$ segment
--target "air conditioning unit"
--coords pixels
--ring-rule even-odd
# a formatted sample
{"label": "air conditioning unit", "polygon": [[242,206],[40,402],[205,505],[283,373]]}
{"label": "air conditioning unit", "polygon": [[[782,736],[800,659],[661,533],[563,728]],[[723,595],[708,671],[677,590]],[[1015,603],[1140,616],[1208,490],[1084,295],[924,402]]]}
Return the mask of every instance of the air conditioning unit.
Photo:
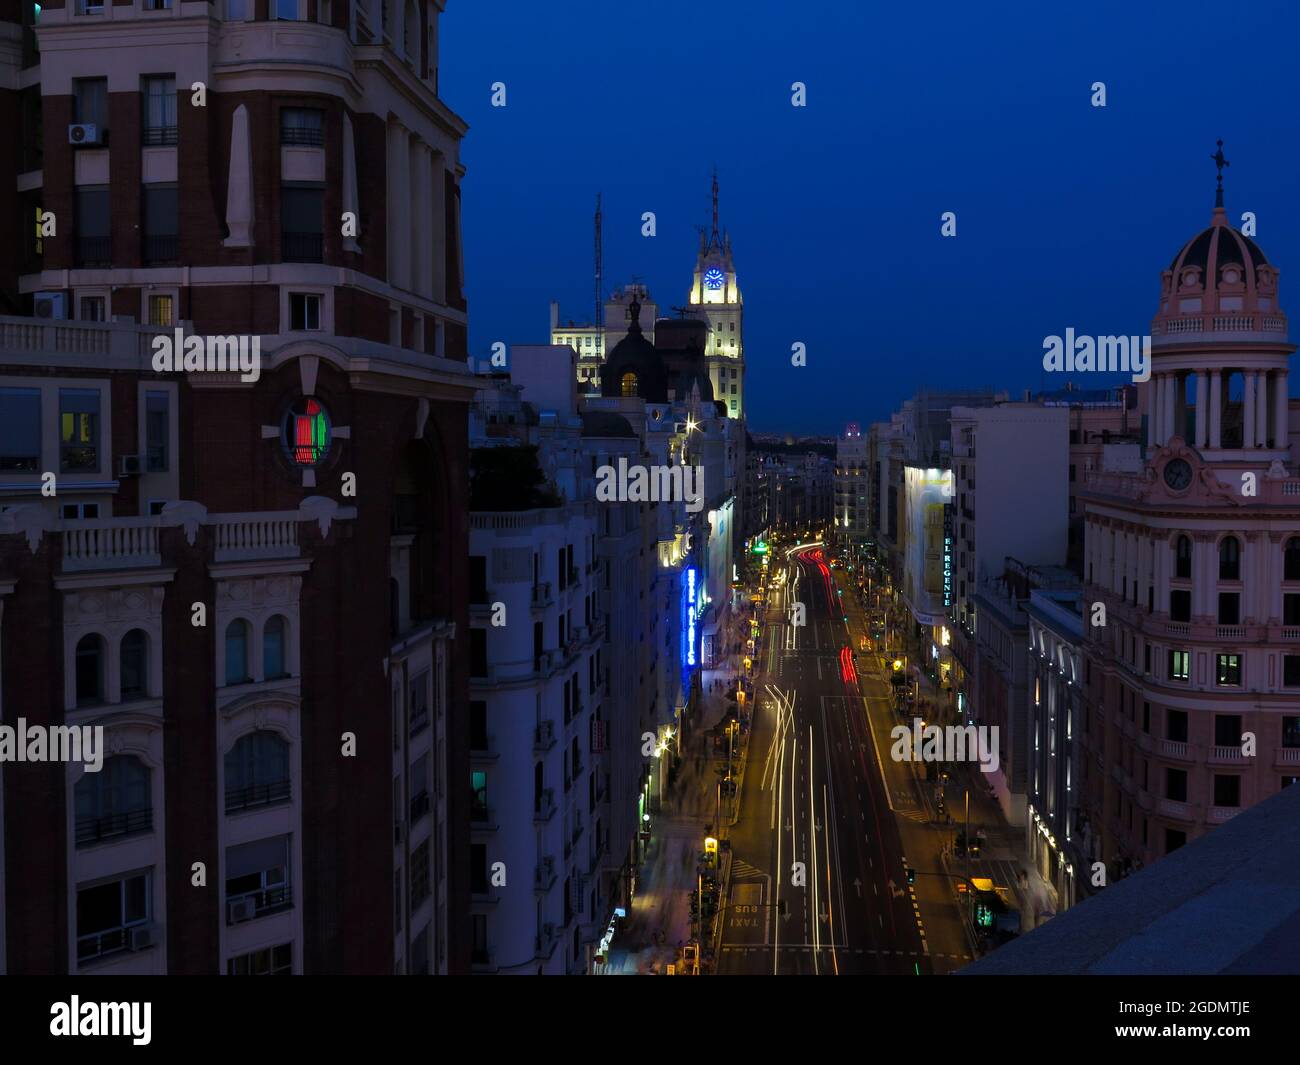
{"label": "air conditioning unit", "polygon": [[255,915],[255,903],[251,897],[238,899],[232,902],[229,907],[230,919],[231,923],[241,923],[251,920]]}
{"label": "air conditioning unit", "polygon": [[91,123],[69,124],[68,131],[68,143],[75,146],[98,147],[103,145],[103,130],[95,124]]}
{"label": "air conditioning unit", "polygon": [[66,294],[62,292],[36,292],[34,296],[34,316],[41,319],[62,320],[67,319],[67,301]]}
{"label": "air conditioning unit", "polygon": [[132,455],[122,455],[118,456],[117,472],[119,477],[132,477],[139,476],[142,472],[142,457],[137,454]]}
{"label": "air conditioning unit", "polygon": [[154,925],[144,925],[129,929],[129,950],[136,951],[145,949],[154,945]]}

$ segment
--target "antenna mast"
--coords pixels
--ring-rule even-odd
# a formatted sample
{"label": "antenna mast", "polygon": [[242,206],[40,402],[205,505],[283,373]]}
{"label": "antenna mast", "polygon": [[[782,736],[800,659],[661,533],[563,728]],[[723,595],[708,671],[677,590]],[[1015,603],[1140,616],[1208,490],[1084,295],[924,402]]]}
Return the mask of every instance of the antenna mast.
{"label": "antenna mast", "polygon": [[604,358],[603,341],[602,304],[602,225],[601,194],[598,192],[594,220],[594,317],[593,322],[597,329],[597,352],[599,357]]}

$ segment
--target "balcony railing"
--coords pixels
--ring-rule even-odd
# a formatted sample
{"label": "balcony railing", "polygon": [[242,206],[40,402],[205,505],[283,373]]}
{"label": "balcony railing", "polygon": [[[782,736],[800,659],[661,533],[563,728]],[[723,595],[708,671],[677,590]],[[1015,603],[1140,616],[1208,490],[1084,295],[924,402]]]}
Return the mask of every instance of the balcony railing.
{"label": "balcony railing", "polygon": [[157,518],[112,518],[85,521],[63,531],[63,567],[66,572],[160,566]]}
{"label": "balcony railing", "polygon": [[281,235],[281,250],[282,260],[286,262],[296,262],[319,263],[323,262],[323,235],[319,233],[308,233],[284,231]]}
{"label": "balcony railing", "polygon": [[215,531],[214,561],[246,561],[277,558],[297,558],[300,554],[298,535],[300,518],[296,512],[278,512],[254,516],[244,515],[214,515],[209,520]]}
{"label": "balcony railing", "polygon": [[[288,885],[274,887],[233,896],[227,899],[227,924],[235,924],[247,919],[253,919],[292,908],[293,902],[292,888]],[[251,916],[242,916],[237,922],[235,914],[241,912],[251,912]],[[245,904],[251,902],[251,911],[246,910]]]}
{"label": "balcony railing", "polygon": [[286,127],[281,130],[281,144],[285,146],[298,146],[323,147],[324,139],[323,130],[318,128],[298,127]]}
{"label": "balcony railing", "polygon": [[85,846],[152,830],[152,808],[148,808],[111,814],[96,818],[78,818],[76,822],[76,846]]}
{"label": "balcony railing", "polygon": [[289,779],[284,779],[261,784],[254,784],[227,791],[225,798],[225,808],[227,813],[240,810],[275,804],[287,801],[291,798],[291,783]]}
{"label": "balcony railing", "polygon": [[77,240],[77,265],[82,268],[106,268],[112,266],[111,255],[111,236],[79,236]]}
{"label": "balcony railing", "polygon": [[142,130],[142,145],[148,147],[177,145],[178,141],[178,127],[174,125],[147,127]]}
{"label": "balcony railing", "polygon": [[77,953],[78,965],[103,957],[133,949],[131,943],[132,931],[147,928],[150,923],[148,920],[131,925],[112,929],[78,937],[77,944]]}
{"label": "balcony railing", "polygon": [[147,235],[143,238],[142,255],[145,266],[171,265],[178,261],[179,251],[179,236],[174,235]]}

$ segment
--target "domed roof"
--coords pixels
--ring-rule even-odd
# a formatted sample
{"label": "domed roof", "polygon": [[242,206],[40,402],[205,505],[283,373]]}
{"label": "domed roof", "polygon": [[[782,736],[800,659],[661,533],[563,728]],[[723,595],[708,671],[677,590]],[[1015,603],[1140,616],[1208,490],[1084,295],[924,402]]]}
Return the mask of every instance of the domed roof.
{"label": "domed roof", "polygon": [[636,435],[626,418],[616,413],[604,411],[585,411],[581,414],[582,424],[582,437],[628,438]]}
{"label": "domed roof", "polygon": [[1202,278],[1218,279],[1220,268],[1234,263],[1243,268],[1244,278],[1255,277],[1257,266],[1270,265],[1268,259],[1254,241],[1226,223],[1226,211],[1222,222],[1218,220],[1219,208],[1214,222],[1200,233],[1186,242],[1171,262],[1170,269],[1177,275],[1181,270],[1194,266],[1200,268]]}
{"label": "domed roof", "polygon": [[622,382],[625,375],[632,374],[636,381],[636,395],[650,402],[663,402],[665,394],[665,370],[658,350],[643,334],[639,321],[640,303],[634,296],[629,308],[630,321],[627,335],[614,346],[601,370],[601,394],[606,397],[622,395]]}

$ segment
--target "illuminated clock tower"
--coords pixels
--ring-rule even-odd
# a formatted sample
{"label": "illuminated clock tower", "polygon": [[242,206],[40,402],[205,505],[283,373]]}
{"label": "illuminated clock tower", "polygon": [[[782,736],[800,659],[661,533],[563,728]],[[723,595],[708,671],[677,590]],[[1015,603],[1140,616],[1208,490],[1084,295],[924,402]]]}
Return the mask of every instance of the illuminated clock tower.
{"label": "illuminated clock tower", "polygon": [[710,328],[705,355],[715,398],[725,401],[730,418],[742,418],[745,412],[744,394],[743,304],[734,268],[729,237],[718,232],[718,182],[715,170],[712,186],[712,231],[708,238],[701,230],[700,245],[687,307],[688,313],[707,322]]}

